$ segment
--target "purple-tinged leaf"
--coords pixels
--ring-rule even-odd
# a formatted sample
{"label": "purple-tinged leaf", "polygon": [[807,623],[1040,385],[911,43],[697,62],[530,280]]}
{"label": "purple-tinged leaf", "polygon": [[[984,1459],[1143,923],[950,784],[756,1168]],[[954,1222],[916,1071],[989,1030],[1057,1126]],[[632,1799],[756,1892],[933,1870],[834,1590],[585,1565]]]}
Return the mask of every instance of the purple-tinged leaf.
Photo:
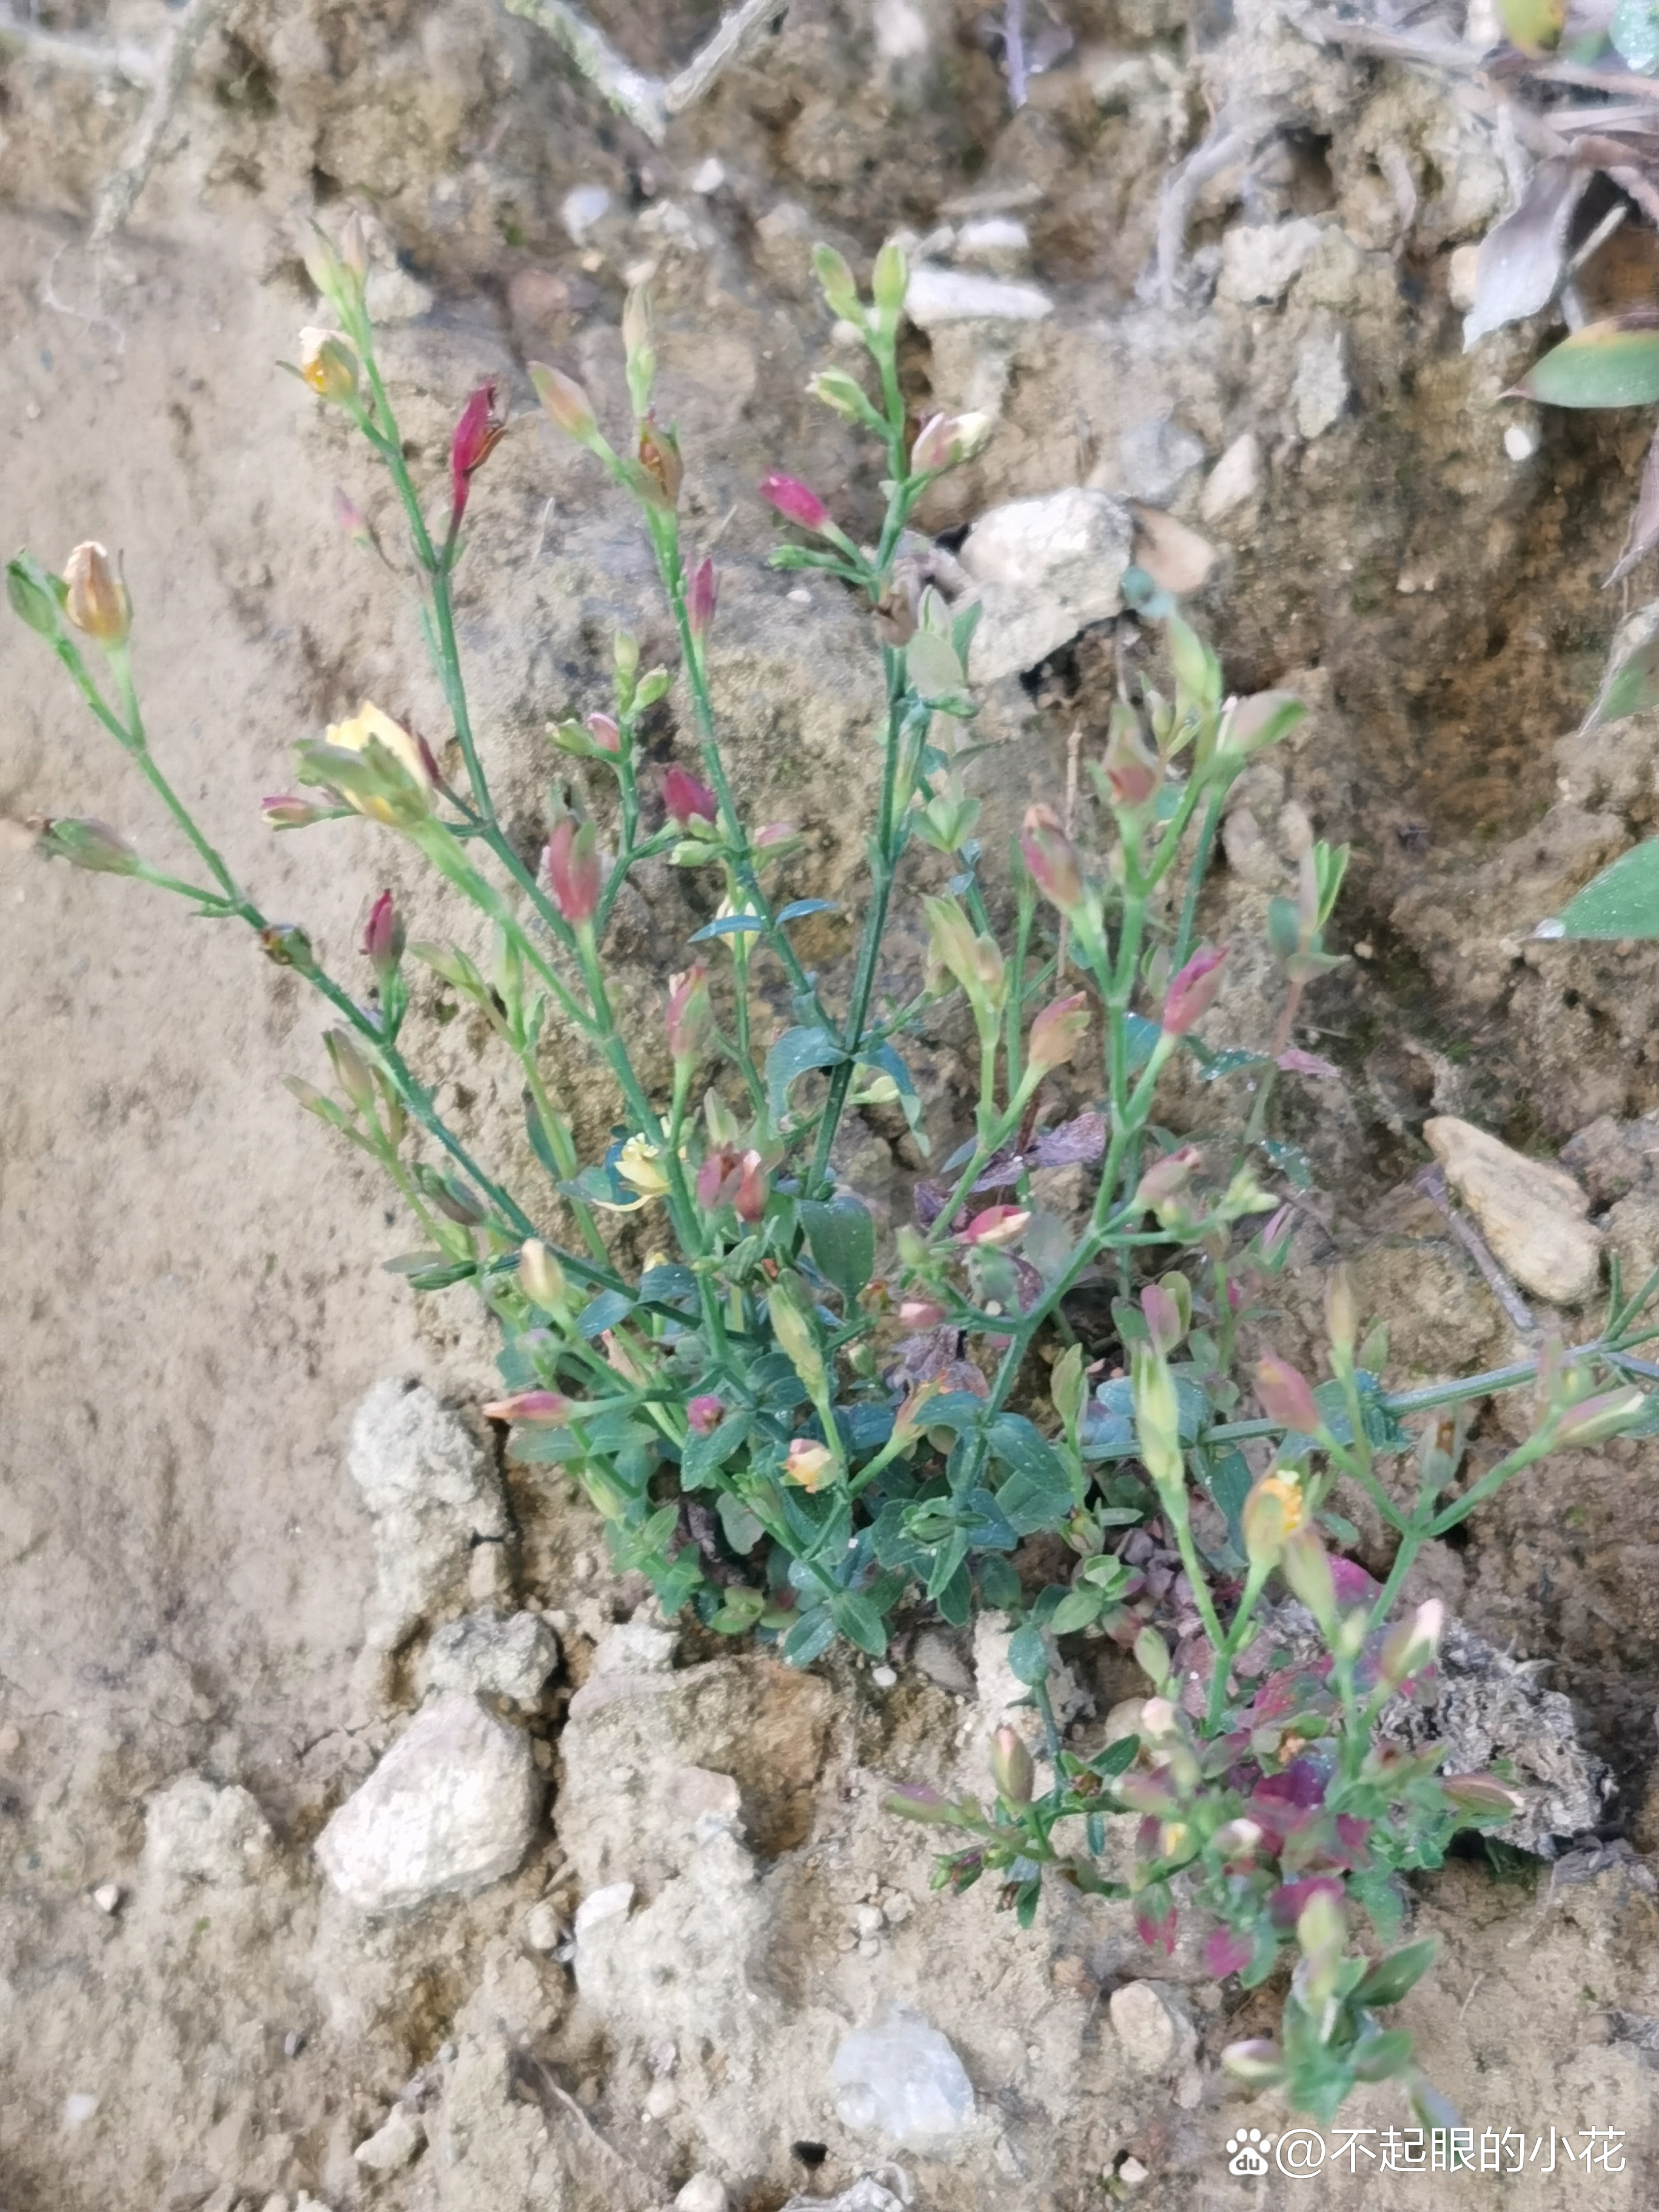
{"label": "purple-tinged leaf", "polygon": [[1341,1079],[1341,1071],[1328,1060],[1293,1047],[1279,1055],[1277,1065],[1281,1072],[1301,1074],[1321,1079]]}
{"label": "purple-tinged leaf", "polygon": [[1565,272],[1572,219],[1589,181],[1590,169],[1565,160],[1547,160],[1534,169],[1519,204],[1489,232],[1480,246],[1477,259],[1474,302],[1463,324],[1466,352],[1486,334],[1541,311],[1553,296]]}
{"label": "purple-tinged leaf", "polygon": [[1107,1126],[1104,1115],[1091,1111],[1038,1134],[1029,1155],[1033,1164],[1043,1167],[1056,1167],[1079,1162],[1091,1163],[1102,1158],[1106,1147]]}

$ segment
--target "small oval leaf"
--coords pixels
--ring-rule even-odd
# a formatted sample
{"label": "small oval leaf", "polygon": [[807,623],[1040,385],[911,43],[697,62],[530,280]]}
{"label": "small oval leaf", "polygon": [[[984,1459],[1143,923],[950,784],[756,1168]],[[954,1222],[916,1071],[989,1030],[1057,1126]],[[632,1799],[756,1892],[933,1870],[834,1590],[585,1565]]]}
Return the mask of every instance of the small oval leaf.
{"label": "small oval leaf", "polygon": [[1571,336],[1538,361],[1516,389],[1541,403],[1572,408],[1612,408],[1650,404],[1659,401],[1659,327],[1627,327],[1628,318],[1592,324]]}

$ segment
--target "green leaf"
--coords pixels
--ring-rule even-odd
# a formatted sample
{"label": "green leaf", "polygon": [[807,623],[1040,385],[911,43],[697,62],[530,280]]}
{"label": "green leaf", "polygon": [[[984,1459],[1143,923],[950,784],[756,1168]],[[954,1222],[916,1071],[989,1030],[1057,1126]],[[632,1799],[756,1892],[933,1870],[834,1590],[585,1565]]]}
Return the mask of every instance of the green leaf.
{"label": "green leaf", "polygon": [[1314,1177],[1310,1163],[1301,1147],[1283,1139],[1263,1139],[1259,1140],[1260,1148],[1274,1169],[1283,1175],[1296,1190],[1305,1193],[1313,1187]]}
{"label": "green leaf", "polygon": [[789,1029],[769,1050],[765,1065],[769,1109],[775,1121],[781,1121],[787,1107],[789,1089],[807,1071],[835,1066],[846,1057],[839,1042],[825,1028],[816,1026]]}
{"label": "green leaf", "polygon": [[695,944],[729,935],[758,933],[765,926],[758,915],[744,913],[718,917],[693,933],[687,941]]}
{"label": "green leaf", "polygon": [[843,1590],[836,1593],[830,1601],[830,1611],[836,1627],[853,1644],[874,1656],[880,1657],[885,1654],[888,1639],[884,1623],[867,1596],[859,1591]]}
{"label": "green leaf", "polygon": [[1524,396],[1543,403],[1572,408],[1613,408],[1650,404],[1659,400],[1659,329],[1646,317],[1647,326],[1630,326],[1636,318],[1627,315],[1586,325],[1543,356],[1516,387]]}
{"label": "green leaf", "polygon": [[837,911],[836,902],[820,898],[810,898],[790,902],[777,910],[774,918],[779,924],[805,917],[817,913]]}
{"label": "green leaf", "polygon": [[823,1274],[842,1293],[849,1314],[859,1295],[870,1280],[874,1271],[875,1226],[869,1212],[855,1198],[845,1197],[830,1201],[803,1200],[798,1209],[813,1260]]}
{"label": "green leaf", "polygon": [[722,1468],[750,1432],[752,1417],[744,1410],[727,1414],[710,1433],[703,1435],[694,1432],[687,1436],[681,1455],[681,1483],[687,1491],[710,1486],[718,1470]]}
{"label": "green leaf", "polygon": [[634,1310],[634,1300],[623,1292],[607,1291],[592,1299],[577,1317],[576,1327],[584,1337],[593,1338],[615,1327]]}
{"label": "green leaf", "polygon": [[1638,846],[1620,857],[1570,902],[1555,924],[1545,924],[1543,933],[1571,939],[1634,939],[1659,937],[1659,838]]}
{"label": "green leaf", "polygon": [[532,1151],[540,1165],[556,1184],[560,1178],[561,1170],[554,1154],[549,1136],[532,1094],[527,1090],[523,1096],[527,1133]]}
{"label": "green leaf", "polygon": [[1242,1508],[1252,1486],[1252,1475],[1242,1452],[1233,1446],[1218,1451],[1212,1456],[1206,1478],[1206,1488],[1226,1519],[1230,1539],[1237,1550],[1243,1553]]}
{"label": "green leaf", "polygon": [[1092,1770],[1104,1779],[1116,1778],[1133,1765],[1139,1749],[1139,1738],[1133,1734],[1116,1739],[1090,1762]]}
{"label": "green leaf", "polygon": [[727,1542],[737,1554],[747,1557],[764,1534],[763,1525],[740,1498],[732,1492],[722,1492],[716,1499],[716,1510]]}
{"label": "green leaf", "polygon": [[1006,1610],[1018,1604],[1023,1589],[1018,1572],[1007,1559],[992,1553],[976,1561],[976,1571],[981,1602],[991,1609]]}
{"label": "green leaf", "polygon": [[963,667],[949,640],[935,631],[920,629],[911,640],[905,653],[909,687],[924,701],[941,699],[961,691],[966,681]]}
{"label": "green leaf", "polygon": [[781,1657],[791,1666],[805,1667],[827,1650],[836,1635],[836,1623],[828,1607],[819,1604],[803,1613],[786,1636],[781,1645]]}
{"label": "green leaf", "polygon": [[1035,1687],[1045,1682],[1048,1670],[1048,1654],[1042,1631],[1028,1622],[1017,1630],[1010,1639],[1007,1654],[1008,1666],[1017,1679],[1028,1686]]}
{"label": "green leaf", "polygon": [[[1659,631],[1656,631],[1619,657],[1617,641],[1598,696],[1583,726],[1581,735],[1612,721],[1659,706]],[[1631,627],[1646,626],[1659,611],[1659,602],[1632,618]]]}
{"label": "green leaf", "polygon": [[1048,1625],[1056,1635],[1070,1633],[1091,1626],[1107,1607],[1111,1601],[1103,1591],[1087,1584],[1072,1589],[1055,1610]]}
{"label": "green leaf", "polygon": [[1398,2003],[1431,1966],[1439,1949],[1438,1939],[1429,1937],[1405,1947],[1375,1964],[1353,1992],[1353,2003],[1372,2008]]}
{"label": "green leaf", "polygon": [[675,1263],[662,1262],[646,1270],[640,1279],[638,1288],[640,1298],[649,1303],[663,1303],[695,1298],[697,1288],[696,1278],[690,1269]]}

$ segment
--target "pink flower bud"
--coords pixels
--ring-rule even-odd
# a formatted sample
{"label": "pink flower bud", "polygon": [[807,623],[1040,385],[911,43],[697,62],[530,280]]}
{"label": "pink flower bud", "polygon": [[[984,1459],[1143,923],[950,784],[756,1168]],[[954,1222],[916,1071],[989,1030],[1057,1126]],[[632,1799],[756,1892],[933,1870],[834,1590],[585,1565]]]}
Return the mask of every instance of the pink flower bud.
{"label": "pink flower bud", "polygon": [[993,1778],[1001,1798],[1011,1806],[1024,1806],[1032,1800],[1036,1770],[1030,1751],[1016,1729],[1006,1724],[996,1730],[993,1739],[990,1763]]}
{"label": "pink flower bud", "polygon": [[791,1441],[782,1469],[786,1479],[814,1493],[823,1479],[834,1470],[836,1463],[833,1455],[823,1443],[799,1436]]}
{"label": "pink flower bud", "polygon": [[1062,913],[1070,914],[1081,905],[1085,894],[1081,863],[1076,847],[1066,835],[1053,809],[1044,805],[1033,805],[1025,813],[1020,842],[1024,863],[1037,887]]}
{"label": "pink flower bud", "polygon": [[1524,1801],[1521,1795],[1489,1774],[1463,1774],[1442,1776],[1440,1784],[1446,1796],[1457,1808],[1478,1814],[1492,1814],[1507,1820],[1523,1808]]}
{"label": "pink flower bud", "polygon": [[1185,1190],[1194,1169],[1201,1164],[1201,1154],[1196,1146],[1182,1146],[1152,1164],[1143,1175],[1135,1192],[1134,1205],[1143,1210],[1155,1209]]}
{"label": "pink flower bud", "polygon": [[549,365],[532,362],[529,367],[531,380],[543,408],[553,422],[583,445],[592,448],[600,441],[597,422],[588,397],[580,384]]}
{"label": "pink flower bud", "polygon": [[554,900],[565,921],[575,927],[590,923],[598,909],[601,890],[601,873],[595,833],[591,822],[579,825],[571,815],[562,817],[549,840],[544,852],[543,866]]}
{"label": "pink flower bud", "polygon": [[729,1204],[740,1219],[750,1224],[760,1221],[764,1212],[769,1182],[759,1152],[750,1149],[740,1152],[733,1146],[721,1146],[708,1154],[699,1170],[696,1188],[698,1203],[711,1213]]}
{"label": "pink flower bud", "polygon": [[806,486],[790,476],[772,472],[762,480],[759,489],[761,495],[787,520],[817,535],[834,527],[828,507]]}
{"label": "pink flower bud", "polygon": [[945,1319],[945,1309],[934,1300],[923,1297],[911,1297],[901,1301],[898,1309],[898,1317],[902,1324],[910,1329],[921,1331],[939,1326]]}
{"label": "pink flower bud", "polygon": [[397,914],[390,890],[381,892],[371,910],[365,929],[362,947],[383,984],[396,970],[404,949],[405,934],[402,921]]}
{"label": "pink flower bud", "polygon": [[966,1246],[994,1249],[1016,1244],[1028,1230],[1031,1216],[1029,1210],[1014,1205],[1001,1205],[985,1209],[975,1215],[957,1240]]}
{"label": "pink flower bud", "polygon": [[702,1394],[692,1398],[688,1403],[687,1413],[689,1425],[697,1434],[706,1436],[711,1434],[719,1425],[724,1415],[724,1404],[720,1397],[714,1394]]}
{"label": "pink flower bud", "polygon": [[1146,1285],[1142,1290],[1140,1303],[1155,1350],[1165,1358],[1180,1342],[1185,1332],[1174,1296],[1156,1283]]}
{"label": "pink flower bud", "polygon": [[337,805],[320,804],[302,795],[291,793],[265,796],[261,802],[261,811],[267,825],[278,830],[304,827],[328,818],[332,812],[343,809],[346,802],[337,793],[319,793],[319,799],[333,798]]}
{"label": "pink flower bud", "polygon": [[773,848],[788,842],[799,835],[798,824],[778,822],[763,825],[755,832],[751,842],[754,850],[758,851]]}
{"label": "pink flower bud", "polygon": [[1090,1021],[1087,995],[1082,991],[1053,1002],[1034,1018],[1028,1042],[1028,1065],[1032,1070],[1046,1072],[1070,1062],[1087,1031]]}
{"label": "pink flower bud", "polygon": [[668,817],[684,832],[712,830],[717,823],[719,809],[716,794],[677,763],[669,768],[663,781],[663,798]]}
{"label": "pink flower bud", "polygon": [[1167,992],[1161,1026],[1166,1034],[1176,1036],[1185,1036],[1209,1008],[1218,993],[1226,948],[1201,947],[1173,979]]}
{"label": "pink flower bud", "polygon": [[1255,1381],[1257,1397],[1268,1419],[1298,1434],[1311,1436],[1319,1433],[1324,1424],[1310,1384],[1298,1370],[1271,1352],[1256,1364]]}
{"label": "pink flower bud", "polygon": [[1127,710],[1114,715],[1110,738],[1102,765],[1116,807],[1135,811],[1149,805],[1162,782],[1162,767],[1156,754],[1147,746],[1137,718]]}
{"label": "pink flower bud", "polygon": [[580,1410],[566,1395],[555,1391],[542,1389],[524,1391],[484,1405],[482,1410],[486,1419],[532,1426],[563,1425],[573,1413]]}
{"label": "pink flower bud", "polygon": [[596,711],[586,717],[585,726],[595,745],[606,754],[619,755],[622,750],[622,733],[619,723],[608,714]]}
{"label": "pink flower bud", "polygon": [[1444,1624],[1444,1608],[1440,1601],[1431,1599],[1418,1607],[1412,1619],[1395,1628],[1385,1643],[1378,1660],[1378,1676],[1392,1686],[1397,1686],[1431,1666],[1438,1650]]}
{"label": "pink flower bud", "polygon": [[706,637],[712,625],[718,602],[718,575],[711,557],[706,556],[694,571],[690,581],[687,606],[688,624],[693,637],[700,641]]}
{"label": "pink flower bud", "polygon": [[696,1060],[705,1047],[712,1024],[707,966],[700,962],[688,970],[671,977],[665,1018],[666,1036],[672,1057],[678,1066]]}
{"label": "pink flower bud", "polygon": [[915,476],[937,473],[969,459],[981,449],[990,434],[990,418],[981,412],[951,415],[935,413],[926,421],[914,442],[910,459],[911,473]]}
{"label": "pink flower bud", "polygon": [[374,528],[362,511],[343,489],[336,487],[332,500],[334,520],[344,536],[362,550],[379,552],[380,549]]}
{"label": "pink flower bud", "polygon": [[1611,1437],[1634,1422],[1642,1413],[1645,1401],[1643,1392],[1632,1385],[1582,1400],[1563,1415],[1557,1431],[1557,1441],[1564,1445],[1584,1446]]}
{"label": "pink flower bud", "polygon": [[470,397],[453,433],[450,458],[452,484],[451,533],[459,529],[469,496],[471,477],[505,434],[507,420],[497,403],[498,386],[492,380],[479,386]]}
{"label": "pink flower bud", "polygon": [[1341,1071],[1328,1060],[1293,1047],[1280,1054],[1276,1063],[1281,1072],[1297,1073],[1320,1079],[1340,1079]]}

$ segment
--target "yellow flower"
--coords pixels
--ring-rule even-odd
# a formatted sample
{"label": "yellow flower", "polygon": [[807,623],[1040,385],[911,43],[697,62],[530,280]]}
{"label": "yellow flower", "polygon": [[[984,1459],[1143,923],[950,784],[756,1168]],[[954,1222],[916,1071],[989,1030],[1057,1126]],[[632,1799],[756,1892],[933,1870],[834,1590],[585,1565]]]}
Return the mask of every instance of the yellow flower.
{"label": "yellow flower", "polygon": [[372,744],[388,757],[392,773],[414,787],[405,797],[392,791],[381,794],[366,784],[356,789],[357,777],[343,779],[341,787],[349,805],[360,813],[392,826],[403,826],[415,800],[421,813],[430,813],[434,784],[427,757],[413,734],[374,704],[365,702],[355,717],[327,728],[325,744],[337,751],[368,757],[372,766],[376,757],[368,751]]}
{"label": "yellow flower", "polygon": [[669,1189],[669,1177],[660,1164],[660,1149],[636,1133],[623,1146],[616,1163],[619,1175],[647,1200],[661,1196]]}
{"label": "yellow flower", "polygon": [[836,1461],[825,1444],[799,1436],[792,1441],[786,1457],[783,1472],[787,1479],[815,1493],[825,1477],[836,1469]]}
{"label": "yellow flower", "polygon": [[1263,1492],[1276,1498],[1282,1503],[1285,1515],[1284,1532],[1287,1537],[1303,1526],[1306,1517],[1304,1498],[1300,1481],[1295,1475],[1276,1470],[1262,1479],[1260,1487]]}

